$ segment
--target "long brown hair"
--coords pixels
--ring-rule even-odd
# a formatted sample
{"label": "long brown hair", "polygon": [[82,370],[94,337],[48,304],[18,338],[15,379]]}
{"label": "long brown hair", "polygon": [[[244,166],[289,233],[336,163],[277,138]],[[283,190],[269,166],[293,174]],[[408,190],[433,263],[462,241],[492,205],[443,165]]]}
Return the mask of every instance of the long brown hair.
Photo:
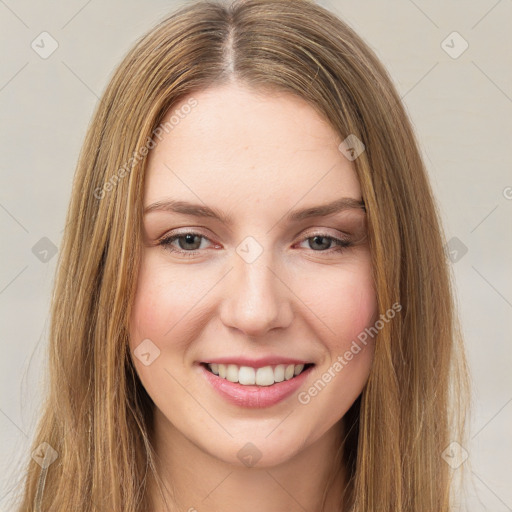
{"label": "long brown hair", "polygon": [[149,507],[147,484],[156,467],[151,440],[153,404],[137,377],[128,349],[129,321],[140,259],[143,191],[147,152],[167,111],[180,101],[205,88],[235,80],[257,90],[290,92],[307,100],[343,139],[352,134],[365,144],[365,150],[354,162],[367,212],[369,239],[379,312],[386,312],[396,301],[402,305],[401,313],[378,332],[372,370],[363,392],[346,416],[349,427],[341,462],[349,471],[343,507],[361,512],[444,512],[449,509],[451,470],[440,455],[452,440],[463,441],[468,385],[466,362],[452,293],[451,276],[443,247],[445,241],[438,213],[411,125],[391,80],[375,55],[353,30],[329,11],[307,0],[238,0],[231,4],[209,1],[193,2],[173,14],[140,39],[115,72],[96,109],[80,155],[60,253],[52,303],[49,342],[49,389],[32,447],[47,454],[46,465],[29,459],[19,510],[144,511]]}

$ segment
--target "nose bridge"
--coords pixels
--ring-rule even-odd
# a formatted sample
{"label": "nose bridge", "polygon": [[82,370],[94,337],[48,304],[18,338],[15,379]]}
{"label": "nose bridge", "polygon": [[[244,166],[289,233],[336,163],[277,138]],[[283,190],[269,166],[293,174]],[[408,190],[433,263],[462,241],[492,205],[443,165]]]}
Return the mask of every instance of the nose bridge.
{"label": "nose bridge", "polygon": [[291,320],[291,307],[287,293],[287,287],[281,282],[275,269],[278,266],[270,249],[265,249],[254,237],[248,237],[239,244],[233,257],[233,270],[230,274],[229,284],[224,302],[222,317],[224,324],[236,328],[253,337],[260,336],[270,329],[286,326]]}

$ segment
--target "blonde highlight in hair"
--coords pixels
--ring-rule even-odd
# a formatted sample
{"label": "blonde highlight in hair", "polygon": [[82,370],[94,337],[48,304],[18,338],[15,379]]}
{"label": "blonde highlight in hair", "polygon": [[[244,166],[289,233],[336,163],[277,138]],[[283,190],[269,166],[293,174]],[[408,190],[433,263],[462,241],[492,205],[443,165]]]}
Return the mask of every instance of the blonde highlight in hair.
{"label": "blonde highlight in hair", "polygon": [[197,1],[177,11],[140,39],[115,72],[96,109],[79,158],[58,265],[52,303],[49,342],[49,390],[32,448],[47,442],[59,455],[45,471],[44,492],[37,492],[42,468],[30,459],[19,510],[52,510],[142,512],[149,509],[148,483],[152,478],[162,486],[156,470],[157,455],[152,446],[153,403],[139,380],[128,351],[129,323],[139,269],[146,156],[133,156],[145,146],[171,107],[199,91],[234,80],[260,92],[284,91],[305,99],[326,119],[342,139],[354,133],[367,148],[354,162],[368,216],[368,233],[379,312],[387,311],[395,302],[403,305],[400,314],[379,330],[371,374],[362,393],[345,416],[349,429],[334,463],[347,467],[348,480],[340,510],[363,512],[444,512],[450,508],[451,471],[440,455],[452,439],[463,443],[468,391],[467,367],[452,292],[451,277],[443,248],[444,237],[439,216],[411,125],[390,77],[368,46],[341,19],[309,0],[239,0],[229,4],[211,1]]}

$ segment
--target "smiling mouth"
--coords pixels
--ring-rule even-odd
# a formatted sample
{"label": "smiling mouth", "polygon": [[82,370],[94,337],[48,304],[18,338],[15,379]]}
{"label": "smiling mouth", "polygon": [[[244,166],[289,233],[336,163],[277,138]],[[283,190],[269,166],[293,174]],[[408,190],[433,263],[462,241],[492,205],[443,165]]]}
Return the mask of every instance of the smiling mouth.
{"label": "smiling mouth", "polygon": [[299,375],[314,365],[313,363],[303,364],[285,364],[271,365],[258,368],[233,364],[201,363],[202,366],[215,375],[221,378],[231,382],[249,386],[270,386],[276,383],[291,380]]}

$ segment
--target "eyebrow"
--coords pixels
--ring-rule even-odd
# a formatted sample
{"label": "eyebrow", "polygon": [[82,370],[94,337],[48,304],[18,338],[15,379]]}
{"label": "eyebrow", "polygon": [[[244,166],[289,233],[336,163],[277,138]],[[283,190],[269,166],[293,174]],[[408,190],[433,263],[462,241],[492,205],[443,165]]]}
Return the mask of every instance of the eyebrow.
{"label": "eyebrow", "polygon": [[[151,204],[144,208],[144,215],[156,211],[160,211],[183,214],[198,217],[207,217],[219,220],[222,223],[228,225],[233,222],[233,217],[222,212],[215,208],[204,205],[180,200],[166,199]],[[363,201],[348,197],[343,197],[332,202],[323,205],[313,206],[290,212],[285,217],[288,222],[298,222],[308,218],[321,217],[348,210],[361,210],[367,212]]]}

